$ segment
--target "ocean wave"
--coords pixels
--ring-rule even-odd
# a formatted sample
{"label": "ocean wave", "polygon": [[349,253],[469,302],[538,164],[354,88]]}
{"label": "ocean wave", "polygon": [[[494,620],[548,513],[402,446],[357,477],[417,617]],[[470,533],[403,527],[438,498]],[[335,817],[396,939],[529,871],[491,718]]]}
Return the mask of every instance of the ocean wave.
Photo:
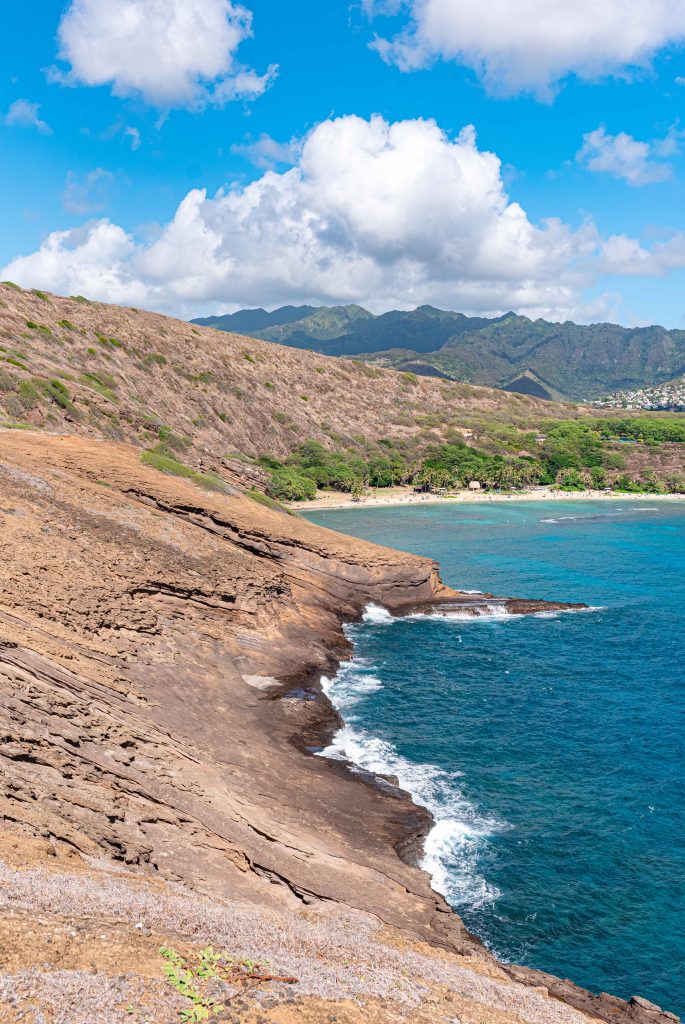
{"label": "ocean wave", "polygon": [[[483,876],[481,869],[483,856],[492,837],[511,827],[507,823],[482,813],[464,796],[460,784],[461,773],[447,771],[433,764],[413,762],[404,757],[388,742],[364,729],[360,724],[359,705],[372,694],[383,687],[380,669],[368,659],[357,656],[341,665],[335,678],[321,677],[322,689],[342,716],[345,724],[335,735],[327,748],[319,752],[319,756],[346,761],[354,768],[382,776],[396,778],[400,787],[411,795],[416,803],[427,808],[433,816],[434,824],[425,840],[422,867],[430,874],[432,887],[458,909],[473,911],[495,902],[501,892]],[[503,603],[492,601],[478,608],[476,615],[463,611],[440,611],[396,617],[380,604],[369,604],[361,617],[366,626],[381,627],[409,621],[432,620],[471,624],[520,620],[527,618],[553,619],[568,612],[595,612],[603,610],[599,605],[584,609],[562,609],[518,615],[508,611]],[[353,642],[361,626],[346,626],[346,634]]]}
{"label": "ocean wave", "polygon": [[395,619],[386,607],[373,603],[369,603],[364,610],[362,617],[362,621],[373,624],[382,625],[394,623]]}
{"label": "ocean wave", "polygon": [[345,725],[335,735],[331,743],[319,756],[350,762],[353,766],[376,775],[395,777],[401,788],[410,794],[416,803],[427,808],[436,822],[425,840],[422,867],[430,874],[432,887],[456,907],[474,910],[497,899],[501,893],[478,870],[484,847],[492,835],[510,826],[496,819],[484,816],[464,797],[459,784],[460,773],[447,771],[431,764],[415,763],[400,755],[393,745],[359,727],[353,708],[367,694],[382,684],[373,673],[376,669],[363,659],[357,658],[343,665],[335,679],[322,678],[322,689],[345,719]]}
{"label": "ocean wave", "polygon": [[606,518],[619,517],[627,514],[641,512],[656,512],[661,511],[655,507],[631,507],[629,508],[622,508],[612,511],[573,515],[544,518],[540,520],[541,523],[552,524],[558,524],[567,521],[585,521]]}
{"label": "ocean wave", "polygon": [[[417,612],[402,616],[393,616],[387,609],[375,604],[368,605],[361,620],[366,624],[385,626],[403,622],[436,621],[447,623],[488,624],[523,620],[531,618],[540,619],[555,619],[561,615],[593,613],[606,610],[604,606],[589,606],[585,608],[565,608],[526,612],[510,612],[502,602],[491,601],[481,605],[471,605],[468,609],[458,610],[453,609],[437,610],[430,612]],[[354,626],[348,635],[354,638]]]}
{"label": "ocean wave", "polygon": [[326,677],[322,677],[321,682],[322,689],[334,705],[342,714],[349,713],[352,708],[371,693],[382,688],[382,681],[374,673],[378,670],[365,658],[355,658],[350,661],[342,663],[335,678],[331,680]]}

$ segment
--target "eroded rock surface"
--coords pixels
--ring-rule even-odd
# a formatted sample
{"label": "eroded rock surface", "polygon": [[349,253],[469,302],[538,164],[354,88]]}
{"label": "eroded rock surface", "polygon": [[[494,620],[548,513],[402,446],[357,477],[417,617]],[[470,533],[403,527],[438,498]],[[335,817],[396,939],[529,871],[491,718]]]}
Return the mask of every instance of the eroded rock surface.
{"label": "eroded rock surface", "polygon": [[[341,622],[356,617],[371,599],[398,611],[440,603],[476,609],[478,603],[444,587],[432,562],[340,536],[236,495],[214,494],[141,465],[136,449],[119,444],[0,431],[0,818],[7,827],[141,876],[180,883],[215,900],[245,900],[264,911],[304,913],[360,912],[416,941],[495,965],[405,853],[429,826],[428,816],[404,795],[305,752],[337,727],[336,717],[316,686],[316,679],[348,653]],[[569,985],[520,969],[510,969],[517,985],[542,985],[562,1001],[606,1020],[657,1020],[649,1007],[595,999]],[[526,602],[511,609],[530,611],[542,605]],[[288,696],[304,689],[314,700]]]}

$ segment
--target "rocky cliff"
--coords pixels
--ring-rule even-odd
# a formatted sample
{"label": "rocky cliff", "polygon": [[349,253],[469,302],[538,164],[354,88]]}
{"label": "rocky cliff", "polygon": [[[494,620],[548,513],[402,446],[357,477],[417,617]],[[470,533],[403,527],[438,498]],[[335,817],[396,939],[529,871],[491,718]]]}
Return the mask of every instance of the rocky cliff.
{"label": "rocky cliff", "polygon": [[[432,562],[340,536],[256,503],[239,493],[216,494],[141,465],[138,451],[121,443],[0,430],[0,821],[0,893],[5,911],[0,927],[0,994],[5,996],[5,1020],[95,1022],[129,1018],[159,1023],[176,1018],[154,951],[163,939],[189,949],[210,941],[262,952],[299,977],[297,983],[241,984],[223,1020],[313,1021],[576,1021],[578,1010],[604,1020],[658,1020],[657,1008],[592,997],[567,983],[497,964],[467,932],[415,864],[416,846],[430,822],[399,790],[311,754],[339,724],[317,681],[349,652],[341,626],[373,599],[395,610],[475,601],[443,586]],[[511,604],[514,611],[535,608],[535,603]],[[390,974],[377,975],[380,957]]]}

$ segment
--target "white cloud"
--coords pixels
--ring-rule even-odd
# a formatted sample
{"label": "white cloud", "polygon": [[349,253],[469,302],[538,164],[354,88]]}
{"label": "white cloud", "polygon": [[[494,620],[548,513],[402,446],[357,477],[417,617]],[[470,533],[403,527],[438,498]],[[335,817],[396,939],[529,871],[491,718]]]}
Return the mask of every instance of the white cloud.
{"label": "white cloud", "polygon": [[544,0],[483,0],[475,5],[471,0],[408,0],[404,3],[382,0],[364,0],[368,14],[396,13],[406,6],[411,16],[408,26],[392,39],[377,38],[374,46],[385,60],[398,64],[404,71],[422,67],[439,58],[455,61],[474,70],[493,93],[511,94],[523,91],[535,93],[539,98],[549,100],[565,77],[571,73],[589,81],[606,75],[626,76],[638,69],[646,67],[661,48],[685,41],[685,0]]}
{"label": "white cloud", "polygon": [[67,73],[52,68],[51,79],[63,83],[96,86],[111,84],[113,93],[120,96],[141,95],[152,104],[163,108],[178,106],[192,107],[209,103],[221,105],[233,99],[257,97],[268,87],[276,72],[274,66],[261,76],[237,63],[235,55],[241,43],[251,35],[252,12],[227,0],[118,0],[71,0],[59,26],[60,58],[71,66]]}
{"label": "white cloud", "polygon": [[40,133],[51,135],[53,130],[46,122],[40,119],[39,114],[40,104],[31,103],[23,99],[19,99],[12,103],[7,113],[4,118],[4,123],[9,126],[31,127],[37,129]]}
{"label": "white cloud", "polygon": [[584,135],[583,145],[576,155],[577,161],[592,171],[606,173],[623,180],[634,187],[664,181],[672,175],[672,166],[664,159],[678,152],[682,133],[672,128],[664,138],[645,142],[637,140],[625,132],[610,136],[602,126]]}
{"label": "white cloud", "polygon": [[600,268],[605,273],[626,276],[660,277],[671,271],[685,267],[685,234],[678,232],[665,241],[656,243],[649,249],[644,248],[637,240],[624,235],[612,235],[601,244]]}
{"label": "white cloud", "polygon": [[49,282],[55,291],[65,294],[84,293],[115,303],[137,305],[149,298],[150,293],[145,283],[134,279],[131,274],[131,262],[135,254],[135,246],[132,239],[119,227],[105,220],[100,220],[69,231],[58,231],[50,234],[37,252],[26,258],[13,261],[13,265],[28,278]]}
{"label": "white cloud", "polygon": [[141,135],[138,128],[131,126],[125,126],[122,133],[124,139],[129,138],[131,150],[135,151],[140,148],[141,142]]}
{"label": "white cloud", "polygon": [[245,143],[231,145],[231,152],[244,157],[257,167],[264,170],[273,168],[279,165],[291,165],[296,162],[299,152],[299,143],[295,140],[286,143],[277,141],[265,133],[261,133],[259,137],[255,140],[249,137]]}
{"label": "white cloud", "polygon": [[554,217],[535,225],[507,195],[498,156],[478,149],[474,130],[469,126],[453,141],[433,121],[415,120],[388,124],[380,115],[367,120],[351,115],[319,124],[303,141],[297,165],[280,173],[270,169],[249,185],[227,187],[211,198],[202,190],[189,191],[171,220],[150,240],[139,241],[106,220],[95,221],[77,230],[51,233],[36,253],[13,260],[1,274],[22,284],[192,316],[218,307],[313,302],[360,302],[375,310],[411,307],[426,302],[469,312],[498,313],[514,308],[531,316],[584,318],[583,291],[594,282],[599,260],[610,260],[592,223],[575,230]]}
{"label": "white cloud", "polygon": [[77,177],[73,171],[68,171],[63,196],[63,206],[69,212],[79,215],[89,214],[101,211],[106,206],[109,188],[114,180],[114,174],[102,168],[96,168],[81,179]]}

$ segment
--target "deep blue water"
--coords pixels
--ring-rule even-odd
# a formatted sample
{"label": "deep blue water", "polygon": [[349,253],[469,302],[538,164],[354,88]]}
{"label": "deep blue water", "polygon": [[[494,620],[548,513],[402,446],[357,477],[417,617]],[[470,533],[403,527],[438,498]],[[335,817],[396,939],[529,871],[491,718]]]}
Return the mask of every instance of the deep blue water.
{"label": "deep blue water", "polygon": [[424,617],[393,621],[374,608],[362,625],[351,627],[356,656],[328,687],[349,725],[336,745],[364,766],[398,774],[401,783],[432,809],[438,822],[428,841],[426,866],[468,925],[497,955],[569,978],[586,987],[627,997],[638,993],[681,1015],[685,1010],[685,505],[642,502],[481,504],[362,509],[311,514],[310,520],[350,534],[439,559],[444,580],[457,587],[520,596],[584,602],[600,610],[552,617],[488,618],[466,621]]}

